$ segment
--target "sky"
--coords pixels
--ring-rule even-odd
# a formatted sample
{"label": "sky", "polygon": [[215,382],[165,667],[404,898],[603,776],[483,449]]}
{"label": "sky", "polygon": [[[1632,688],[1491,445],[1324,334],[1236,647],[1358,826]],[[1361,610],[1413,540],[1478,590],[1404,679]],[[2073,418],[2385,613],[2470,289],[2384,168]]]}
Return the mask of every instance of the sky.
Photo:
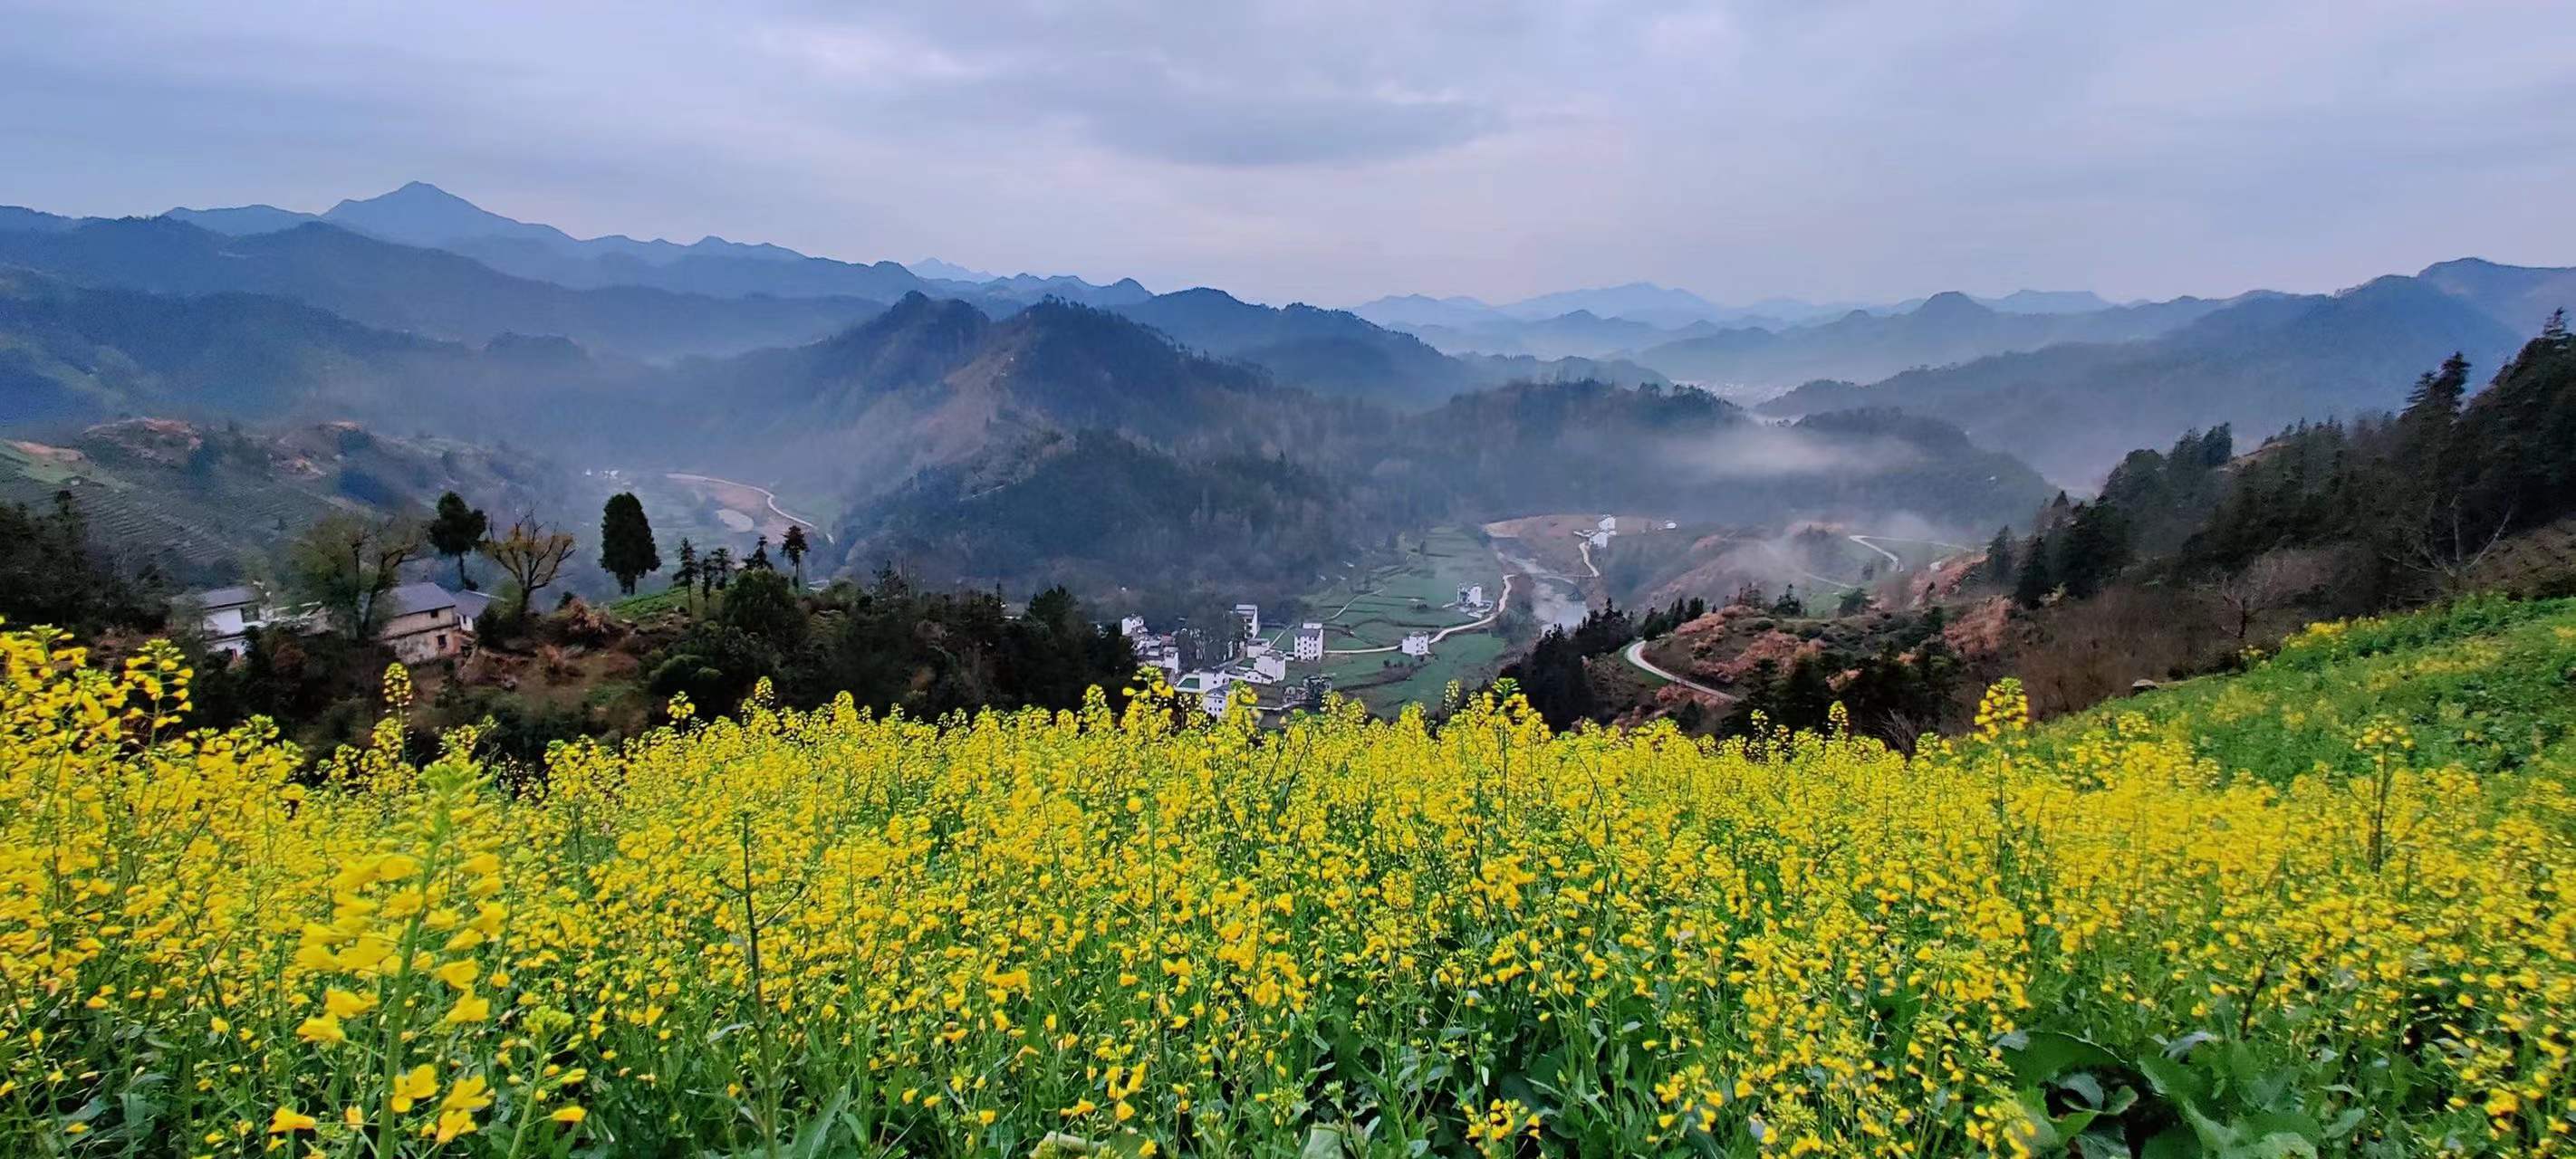
{"label": "sky", "polygon": [[1643,279],[1718,300],[1890,301],[1943,290],[2092,289],[2114,298],[2336,288],[2460,255],[2533,265],[2576,265],[2576,28],[2562,1],[2369,3],[1768,0],[1756,3],[1260,0],[886,0],[880,3],[144,3],[121,0],[0,0],[0,204],[105,216],[259,202],[313,211],[424,179],[495,211],[575,233],[767,241],[846,260],[938,258],[985,270],[1137,278],[1158,291],[1213,284],[1257,300],[1347,305],[1388,293],[1471,294],[1491,301]]}

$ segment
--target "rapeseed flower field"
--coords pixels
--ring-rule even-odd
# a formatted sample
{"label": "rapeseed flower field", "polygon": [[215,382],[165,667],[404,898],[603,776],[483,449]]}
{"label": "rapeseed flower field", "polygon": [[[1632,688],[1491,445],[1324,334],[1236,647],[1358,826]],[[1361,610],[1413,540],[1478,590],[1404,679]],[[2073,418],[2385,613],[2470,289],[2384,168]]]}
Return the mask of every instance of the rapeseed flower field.
{"label": "rapeseed flower field", "polygon": [[103,671],[49,633],[0,634],[0,1151],[12,1155],[1345,1155],[2566,1154],[2576,1115],[2576,911],[2568,904],[2576,825],[2565,725],[2576,713],[2576,606],[2532,603],[2312,629],[2251,669],[2033,730],[2014,685],[1992,689],[1974,734],[1905,756],[1842,734],[1710,744],[1663,727],[1553,735],[1518,703],[1473,702],[1438,727],[1337,713],[1263,733],[1241,719],[1181,728],[1145,694],[1129,707],[923,721],[751,707],[738,719],[673,721],[619,748],[559,747],[540,774],[485,768],[471,733],[409,735],[399,669],[372,744],[314,764],[264,730],[190,731],[184,667],[164,648]]}

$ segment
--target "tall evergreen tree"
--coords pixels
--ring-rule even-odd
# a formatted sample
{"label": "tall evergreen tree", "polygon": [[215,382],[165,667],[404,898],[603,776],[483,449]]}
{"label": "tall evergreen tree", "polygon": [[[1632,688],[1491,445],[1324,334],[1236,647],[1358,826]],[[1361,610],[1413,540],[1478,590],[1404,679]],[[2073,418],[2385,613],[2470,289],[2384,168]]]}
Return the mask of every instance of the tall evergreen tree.
{"label": "tall evergreen tree", "polygon": [[459,587],[471,591],[474,587],[465,570],[465,559],[476,551],[488,531],[489,521],[484,511],[470,507],[462,497],[452,490],[444,493],[437,502],[434,518],[425,531],[431,546],[440,555],[454,560]]}
{"label": "tall evergreen tree", "polygon": [[744,563],[744,570],[773,571],[774,567],[769,554],[769,539],[764,533],[757,538],[755,551]]}
{"label": "tall evergreen tree", "polygon": [[160,630],[164,614],[157,568],[146,567],[133,575],[91,539],[88,523],[71,491],[58,490],[50,513],[40,513],[20,503],[0,504],[0,620],[12,625],[45,624],[85,633],[114,625]]}
{"label": "tall evergreen tree", "polygon": [[2034,608],[2040,605],[2055,588],[2048,566],[2049,546],[2045,535],[2034,535],[2022,557],[2013,590],[2014,603],[2024,608]]}
{"label": "tall evergreen tree", "polygon": [[2116,508],[2101,503],[2079,504],[2073,511],[2066,533],[2059,539],[2060,549],[2054,569],[2057,580],[2072,598],[2090,598],[2127,565],[2130,554],[2125,526]]}
{"label": "tall evergreen tree", "polygon": [[688,601],[690,610],[694,615],[695,607],[696,586],[701,570],[700,563],[692,541],[684,537],[679,546],[677,556],[677,565],[672,576],[672,586],[682,592]]}
{"label": "tall evergreen tree", "polygon": [[638,497],[633,492],[622,492],[609,498],[603,509],[599,563],[602,569],[616,577],[623,594],[632,595],[641,576],[659,570],[662,565],[648,520]]}
{"label": "tall evergreen tree", "polygon": [[2460,410],[2467,392],[2469,363],[2456,351],[2436,371],[2420,377],[2408,396],[2405,407],[2398,417],[2400,476],[2413,484],[2409,489],[2421,496],[2435,496],[2450,492],[2459,472],[2453,453]]}
{"label": "tall evergreen tree", "polygon": [[1987,549],[1987,557],[1980,574],[1985,581],[1999,587],[2011,584],[2016,578],[2014,551],[2015,544],[2009,527],[1998,528]]}
{"label": "tall evergreen tree", "polygon": [[802,563],[810,547],[802,525],[791,523],[781,542],[781,551],[790,562],[796,586],[801,591],[805,585]]}
{"label": "tall evergreen tree", "polygon": [[1596,691],[1589,684],[1582,647],[1560,627],[1551,627],[1544,633],[1524,658],[1506,667],[1501,675],[1513,681],[1527,701],[1554,729],[1571,729],[1584,720],[1599,719],[1601,710]]}

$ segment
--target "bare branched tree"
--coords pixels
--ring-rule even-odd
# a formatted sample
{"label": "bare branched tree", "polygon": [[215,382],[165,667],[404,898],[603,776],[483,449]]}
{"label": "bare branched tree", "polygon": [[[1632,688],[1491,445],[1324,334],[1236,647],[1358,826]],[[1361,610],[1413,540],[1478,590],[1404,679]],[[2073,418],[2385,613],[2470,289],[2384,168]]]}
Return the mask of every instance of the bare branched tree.
{"label": "bare branched tree", "polygon": [[2253,625],[2264,613],[2292,606],[2326,584],[2332,572],[2328,554],[2322,551],[2285,549],[2265,553],[2240,571],[2211,586],[2211,592],[2225,610],[2228,625],[2238,649],[2242,651]]}
{"label": "bare branched tree", "polygon": [[2425,576],[2445,598],[2467,589],[2480,565],[2498,548],[2512,524],[2514,509],[2508,506],[2490,527],[2466,511],[2457,494],[2428,505],[2423,517],[2410,521],[2407,531],[2397,542],[2391,559],[2399,566]]}
{"label": "bare branched tree", "polygon": [[503,532],[482,544],[479,550],[513,580],[518,592],[516,615],[524,620],[532,607],[535,594],[556,580],[564,563],[572,556],[576,544],[571,533],[547,528],[530,511],[517,518]]}

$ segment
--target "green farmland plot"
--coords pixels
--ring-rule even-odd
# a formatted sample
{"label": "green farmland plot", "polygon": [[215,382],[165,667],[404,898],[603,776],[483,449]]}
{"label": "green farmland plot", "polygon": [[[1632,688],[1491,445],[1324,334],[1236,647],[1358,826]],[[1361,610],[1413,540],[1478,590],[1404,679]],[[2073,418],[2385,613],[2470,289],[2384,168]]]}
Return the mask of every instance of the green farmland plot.
{"label": "green farmland plot", "polygon": [[[1503,567],[1488,546],[1463,528],[1439,528],[1422,540],[1404,542],[1400,561],[1380,566],[1307,598],[1312,617],[1325,623],[1328,654],[1321,667],[1338,691],[1359,699],[1377,713],[1393,713],[1409,702],[1436,704],[1451,680],[1473,686],[1494,675],[1507,643],[1491,630],[1461,631],[1439,641],[1428,659],[1406,657],[1392,650],[1408,632],[1436,633],[1475,618],[1453,607],[1460,586],[1481,585],[1488,601],[1501,597]],[[1378,652],[1350,652],[1356,649],[1391,649]],[[1312,668],[1301,664],[1292,676]]]}

